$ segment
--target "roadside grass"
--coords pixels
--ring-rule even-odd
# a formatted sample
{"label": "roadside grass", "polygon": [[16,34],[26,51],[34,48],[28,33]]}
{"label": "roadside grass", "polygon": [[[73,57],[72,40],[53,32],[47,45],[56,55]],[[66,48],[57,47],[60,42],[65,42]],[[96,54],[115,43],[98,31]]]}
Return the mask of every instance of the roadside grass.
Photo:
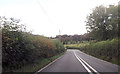
{"label": "roadside grass", "polygon": [[45,66],[59,57],[65,53],[66,52],[61,52],[63,53],[57,54],[57,55],[50,58],[46,58],[40,59],[36,61],[32,64],[30,64],[26,65],[19,69],[14,72],[33,72],[34,73],[41,69],[41,68]]}

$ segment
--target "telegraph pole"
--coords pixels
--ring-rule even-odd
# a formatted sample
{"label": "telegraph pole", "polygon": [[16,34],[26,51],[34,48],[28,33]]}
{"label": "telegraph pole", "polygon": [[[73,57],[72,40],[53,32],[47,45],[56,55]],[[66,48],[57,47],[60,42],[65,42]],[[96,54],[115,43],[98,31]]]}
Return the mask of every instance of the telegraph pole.
{"label": "telegraph pole", "polygon": [[59,35],[61,35],[61,32],[59,28]]}

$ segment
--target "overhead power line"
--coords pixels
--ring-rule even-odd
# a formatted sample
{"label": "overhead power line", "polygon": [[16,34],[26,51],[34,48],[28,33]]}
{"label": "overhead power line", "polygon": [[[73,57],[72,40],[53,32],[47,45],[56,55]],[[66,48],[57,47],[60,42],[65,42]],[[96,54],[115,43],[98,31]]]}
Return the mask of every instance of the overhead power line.
{"label": "overhead power line", "polygon": [[44,14],[48,16],[46,12],[39,1],[37,0],[36,0],[38,4],[44,13]]}

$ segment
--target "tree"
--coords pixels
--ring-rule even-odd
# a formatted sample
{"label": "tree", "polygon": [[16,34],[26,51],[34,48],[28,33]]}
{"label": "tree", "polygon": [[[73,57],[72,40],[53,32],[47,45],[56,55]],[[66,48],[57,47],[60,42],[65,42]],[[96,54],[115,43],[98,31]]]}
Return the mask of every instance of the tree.
{"label": "tree", "polygon": [[118,34],[118,6],[111,5],[110,4],[108,8],[101,5],[101,6],[96,7],[88,17],[87,15],[86,27],[89,33],[90,32],[91,32],[93,37],[98,40],[105,40],[116,37]]}

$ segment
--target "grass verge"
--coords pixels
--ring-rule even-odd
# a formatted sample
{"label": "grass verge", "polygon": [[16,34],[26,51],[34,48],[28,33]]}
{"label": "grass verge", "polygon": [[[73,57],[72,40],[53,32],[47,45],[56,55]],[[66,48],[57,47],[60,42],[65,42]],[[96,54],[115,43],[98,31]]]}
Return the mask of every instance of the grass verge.
{"label": "grass verge", "polygon": [[50,58],[44,58],[36,61],[35,63],[23,66],[23,67],[15,71],[16,72],[34,72],[35,73],[36,72],[45,66],[59,57],[65,53],[66,52],[63,52],[59,54]]}

